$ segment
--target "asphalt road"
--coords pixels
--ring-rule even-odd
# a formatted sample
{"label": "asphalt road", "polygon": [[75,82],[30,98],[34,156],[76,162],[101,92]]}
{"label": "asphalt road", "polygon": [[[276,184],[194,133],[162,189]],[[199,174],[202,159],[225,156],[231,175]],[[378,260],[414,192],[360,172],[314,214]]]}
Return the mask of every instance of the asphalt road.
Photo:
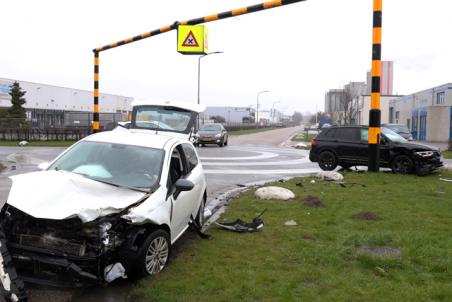
{"label": "asphalt road", "polygon": [[[288,139],[292,136],[302,131],[301,126],[292,128],[286,128],[246,135],[230,137],[229,146],[221,148],[215,145],[197,148],[206,174],[208,189],[209,208],[214,209],[218,201],[217,196],[230,190],[254,183],[279,179],[285,177],[295,176],[318,171],[318,166],[310,162],[307,158],[307,151],[299,150],[292,148]],[[7,198],[11,182],[8,177],[12,175],[38,170],[37,165],[42,162],[50,161],[62,152],[65,148],[35,147],[0,147],[0,161],[7,164],[9,168],[0,175],[0,207]],[[30,290],[30,302],[53,301],[106,301],[110,302],[125,301],[126,296],[132,285],[130,281],[116,282],[107,288],[94,288],[80,291],[36,289]]]}

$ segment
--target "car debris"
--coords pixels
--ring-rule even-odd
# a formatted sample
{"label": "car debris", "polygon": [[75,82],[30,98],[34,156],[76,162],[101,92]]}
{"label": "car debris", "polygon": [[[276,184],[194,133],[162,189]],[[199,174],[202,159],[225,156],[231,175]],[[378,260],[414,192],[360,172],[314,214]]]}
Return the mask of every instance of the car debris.
{"label": "car debris", "polygon": [[241,233],[250,232],[255,232],[263,228],[264,224],[263,220],[260,217],[265,213],[267,209],[264,209],[260,214],[249,223],[244,221],[240,219],[238,219],[232,222],[226,222],[218,223],[220,222],[215,222],[216,225],[227,230],[228,230]]}
{"label": "car debris", "polygon": [[285,222],[285,226],[296,226],[297,225],[296,221],[292,220],[287,221]]}
{"label": "car debris", "polygon": [[448,182],[452,183],[452,179],[440,178],[441,181]]}

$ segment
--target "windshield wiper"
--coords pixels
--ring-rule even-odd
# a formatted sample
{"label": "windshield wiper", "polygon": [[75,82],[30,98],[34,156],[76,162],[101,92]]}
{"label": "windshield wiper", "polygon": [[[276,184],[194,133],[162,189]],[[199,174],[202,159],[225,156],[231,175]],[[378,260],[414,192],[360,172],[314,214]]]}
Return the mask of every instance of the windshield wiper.
{"label": "windshield wiper", "polygon": [[[125,188],[132,190],[146,193],[150,193],[152,191],[136,187],[124,185],[119,184],[107,181],[92,177],[91,176],[87,174],[81,173],[72,172],[72,173],[77,174],[89,179],[100,182],[106,184],[111,185],[116,187]],[[70,170],[69,172],[71,172]]]}

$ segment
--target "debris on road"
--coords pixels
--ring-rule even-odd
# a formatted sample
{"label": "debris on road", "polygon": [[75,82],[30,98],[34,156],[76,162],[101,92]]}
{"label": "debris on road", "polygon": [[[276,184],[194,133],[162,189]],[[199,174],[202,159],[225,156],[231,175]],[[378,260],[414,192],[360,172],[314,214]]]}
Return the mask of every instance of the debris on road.
{"label": "debris on road", "polygon": [[285,226],[296,226],[297,225],[296,221],[292,220],[287,221],[285,222]]}
{"label": "debris on road", "polygon": [[337,172],[333,171],[322,171],[317,174],[317,177],[323,180],[330,181],[340,181],[344,180],[344,176],[341,174]]}
{"label": "debris on road", "polygon": [[304,203],[304,206],[312,208],[325,208],[325,205],[321,202],[319,198],[314,196],[308,195],[304,200],[303,205]]}
{"label": "debris on road", "polygon": [[296,149],[306,150],[310,150],[311,146],[310,148],[310,144],[305,144],[307,143],[299,142],[301,143],[297,143],[295,146]]}
{"label": "debris on road", "polygon": [[236,220],[232,222],[222,222],[224,223],[215,222],[215,224],[225,229],[241,233],[248,232],[255,232],[263,228],[264,224],[263,220],[260,217],[265,213],[266,209],[264,211],[255,218],[254,218],[252,222],[248,223],[239,219]]}
{"label": "debris on road", "polygon": [[295,198],[295,194],[291,191],[285,188],[272,186],[267,186],[269,187],[265,187],[257,189],[255,193],[255,196],[261,199],[269,200],[273,199],[280,200],[287,200]]}
{"label": "debris on road", "polygon": [[29,144],[28,142],[24,140],[25,141],[21,141],[17,144],[20,146],[25,146]]}

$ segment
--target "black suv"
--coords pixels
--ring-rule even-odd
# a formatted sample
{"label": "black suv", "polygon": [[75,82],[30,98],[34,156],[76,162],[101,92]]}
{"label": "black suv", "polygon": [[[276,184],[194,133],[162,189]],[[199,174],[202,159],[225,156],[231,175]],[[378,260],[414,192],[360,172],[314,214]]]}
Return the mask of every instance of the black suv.
{"label": "black suv", "polygon": [[[309,158],[313,162],[318,162],[321,170],[333,170],[339,165],[344,168],[348,168],[352,166],[368,166],[368,126],[348,126],[336,127],[336,126],[324,130],[317,135],[311,142],[311,149]],[[389,129],[381,127],[380,162],[380,167],[387,167],[392,169],[396,173],[401,173],[405,174],[415,172],[421,175],[426,174],[443,165],[440,159],[440,151],[438,148],[422,144],[409,142],[396,133]]]}

